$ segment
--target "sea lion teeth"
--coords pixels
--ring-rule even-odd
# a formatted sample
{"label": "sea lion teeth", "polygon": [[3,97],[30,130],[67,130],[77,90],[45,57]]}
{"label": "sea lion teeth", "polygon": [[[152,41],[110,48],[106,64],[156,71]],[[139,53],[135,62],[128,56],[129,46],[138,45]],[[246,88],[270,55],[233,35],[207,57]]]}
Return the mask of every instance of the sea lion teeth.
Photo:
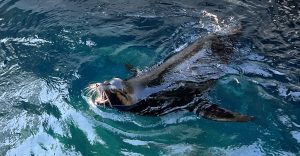
{"label": "sea lion teeth", "polygon": [[[117,78],[113,78],[112,80],[99,83],[90,84],[84,92],[88,97],[95,97],[94,103],[104,105],[107,103],[111,106],[120,110],[134,112],[143,115],[161,115],[178,110],[187,110],[205,118],[217,121],[244,122],[250,121],[256,119],[252,116],[244,115],[221,108],[214,104],[212,104],[201,98],[202,95],[207,94],[210,87],[214,84],[215,80],[210,80],[202,82],[196,82],[188,81],[176,82],[175,79],[170,79],[171,82],[165,82],[164,77],[172,72],[172,70],[193,58],[193,56],[197,57],[202,55],[198,55],[205,46],[209,43],[212,51],[216,50],[215,54],[221,57],[221,59],[225,57],[221,55],[230,55],[232,48],[230,48],[231,44],[217,43],[219,42],[223,42],[222,36],[214,34],[198,39],[176,54],[170,57],[161,64],[150,70],[144,73],[137,75],[136,72],[131,65],[127,65],[127,68],[136,76],[124,80]],[[236,38],[236,34],[229,34],[232,35]],[[230,36],[226,36],[226,39],[230,38]],[[225,58],[225,63],[229,60]],[[191,66],[183,66],[188,68]]]}

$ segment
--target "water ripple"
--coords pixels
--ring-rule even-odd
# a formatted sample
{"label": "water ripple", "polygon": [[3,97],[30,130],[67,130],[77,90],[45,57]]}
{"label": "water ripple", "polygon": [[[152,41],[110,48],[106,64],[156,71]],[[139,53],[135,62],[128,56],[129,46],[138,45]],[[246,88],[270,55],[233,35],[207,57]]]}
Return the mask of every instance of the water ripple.
{"label": "water ripple", "polygon": [[[300,98],[299,37],[300,24],[299,2],[295,0],[281,1],[266,0],[260,1],[218,0],[195,2],[197,1],[161,1],[155,0],[127,1],[110,1],[32,0],[1,0],[0,5],[0,106],[0,155],[49,155],[147,155],[155,153],[159,155],[235,155],[245,154],[250,155],[299,155],[300,111],[299,106]],[[125,78],[129,76],[123,67],[124,63],[130,62],[138,68],[145,71],[181,49],[197,38],[216,32],[222,33],[232,26],[242,25],[242,33],[234,47],[232,53],[225,62],[208,48],[203,51],[197,63],[183,65],[181,69],[190,68],[182,74],[171,74],[169,78],[186,80],[187,79],[199,82],[209,79],[218,79],[216,85],[212,87],[208,99],[222,107],[257,116],[257,120],[248,124],[220,123],[208,121],[186,112],[175,112],[159,117],[144,117],[131,113],[121,112],[107,108],[90,108],[81,95],[81,91],[88,83],[105,80],[115,76]]]}

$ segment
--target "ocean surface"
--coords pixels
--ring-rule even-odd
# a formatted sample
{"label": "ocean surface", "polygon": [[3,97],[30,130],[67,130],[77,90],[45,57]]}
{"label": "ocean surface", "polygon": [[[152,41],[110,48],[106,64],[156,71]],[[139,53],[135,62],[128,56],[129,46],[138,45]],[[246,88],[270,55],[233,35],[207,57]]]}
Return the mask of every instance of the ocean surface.
{"label": "ocean surface", "polygon": [[[59,0],[0,0],[0,155],[124,155],[129,156],[152,155],[186,155],[190,156],[209,155],[245,155],[249,156],[272,155],[300,155],[300,7],[300,0],[208,0],[204,1],[184,0]],[[131,75],[124,67],[124,63],[129,63],[142,71],[147,71],[197,38],[209,33],[222,32],[235,25],[242,25],[242,34],[237,40],[233,52],[226,63],[208,53],[203,54],[205,59],[198,73],[218,81],[212,87],[207,100],[229,109],[256,117],[256,121],[245,123],[228,123],[206,120],[191,113],[182,111],[170,113],[160,117],[144,116],[103,107],[92,109],[82,95],[82,90],[91,82],[101,82],[114,77],[127,78]]]}

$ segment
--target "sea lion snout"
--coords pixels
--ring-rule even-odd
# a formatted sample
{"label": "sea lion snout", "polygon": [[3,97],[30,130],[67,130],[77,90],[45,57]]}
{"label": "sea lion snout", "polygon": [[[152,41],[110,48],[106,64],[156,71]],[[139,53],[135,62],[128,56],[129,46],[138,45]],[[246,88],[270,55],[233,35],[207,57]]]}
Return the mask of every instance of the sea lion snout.
{"label": "sea lion snout", "polygon": [[95,83],[90,85],[93,85],[93,87],[100,88],[106,90],[124,90],[124,87],[123,80],[119,78],[113,78],[112,80],[108,81],[106,80],[102,83]]}

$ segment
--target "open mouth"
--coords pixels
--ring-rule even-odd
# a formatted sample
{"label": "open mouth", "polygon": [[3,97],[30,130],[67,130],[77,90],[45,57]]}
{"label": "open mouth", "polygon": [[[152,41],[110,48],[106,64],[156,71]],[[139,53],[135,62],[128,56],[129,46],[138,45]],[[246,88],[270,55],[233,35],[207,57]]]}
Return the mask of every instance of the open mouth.
{"label": "open mouth", "polygon": [[111,107],[112,105],[110,101],[106,90],[108,90],[110,89],[106,87],[105,84],[99,83],[94,83],[92,84],[91,84],[87,87],[84,89],[83,94],[88,97],[92,99],[92,103],[95,105],[104,105],[108,103]]}

